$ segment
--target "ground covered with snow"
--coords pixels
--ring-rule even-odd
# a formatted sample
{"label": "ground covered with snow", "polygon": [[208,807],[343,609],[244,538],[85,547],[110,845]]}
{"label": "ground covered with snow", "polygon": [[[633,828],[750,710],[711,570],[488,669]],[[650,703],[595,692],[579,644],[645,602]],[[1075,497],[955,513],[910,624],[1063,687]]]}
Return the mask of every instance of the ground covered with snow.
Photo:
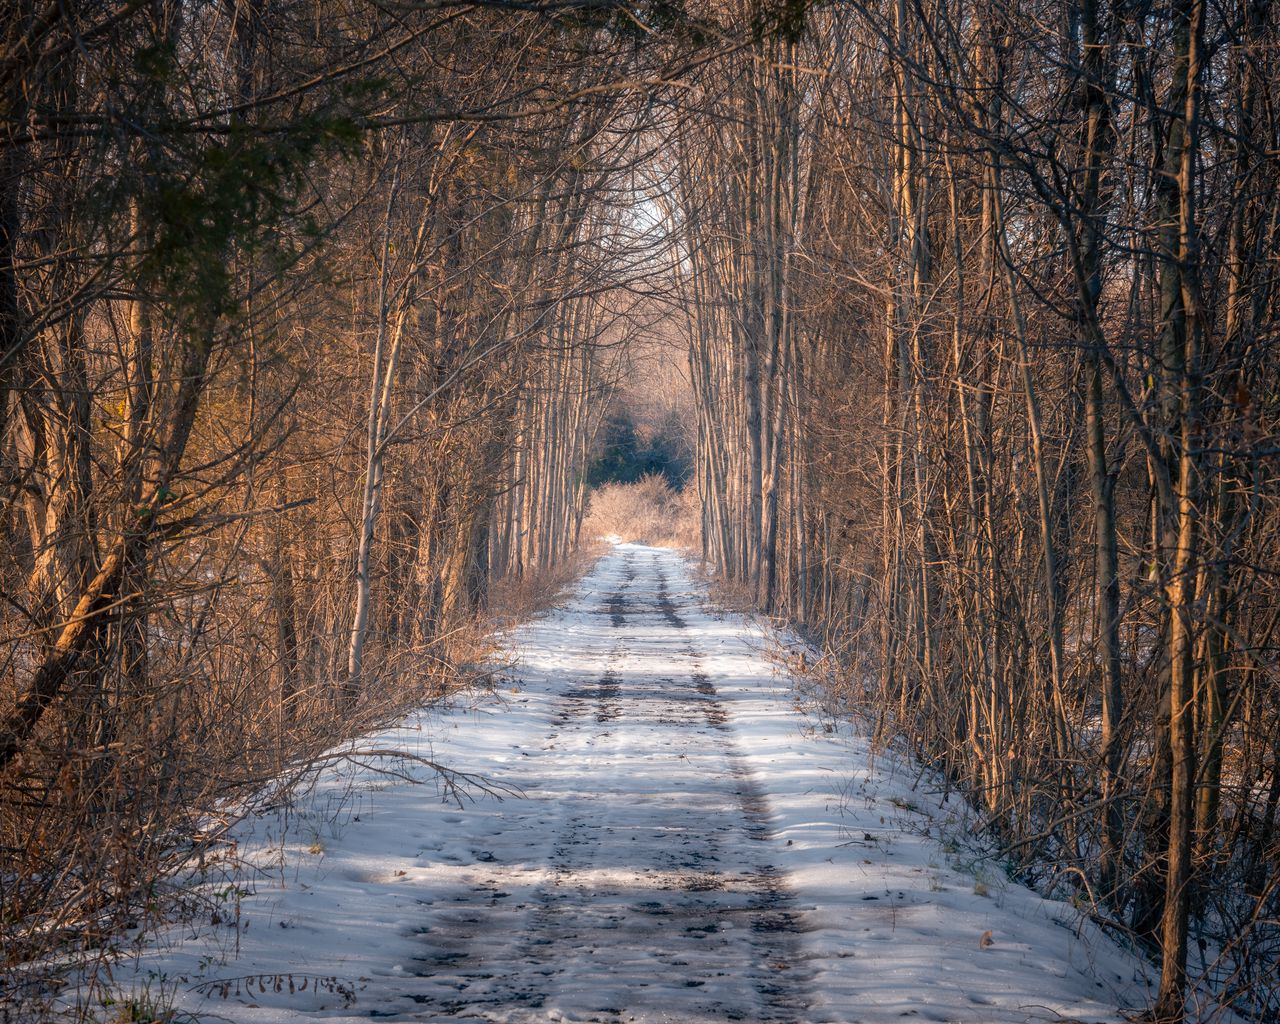
{"label": "ground covered with snow", "polygon": [[876,758],[854,728],[823,717],[764,653],[770,638],[758,624],[713,610],[685,560],[667,549],[620,544],[604,557],[562,608],[510,636],[515,665],[499,687],[422,713],[360,746],[420,755],[486,779],[506,793],[453,798],[421,764],[392,761],[417,783],[347,765],[327,772],[291,808],[237,826],[237,874],[200,882],[208,911],[165,934],[114,976],[114,997],[170,1005],[199,1019],[256,1022],[387,1020],[578,1021],[942,1022],[1117,1021],[1149,997],[1147,970],[1064,906],[1005,880],[997,864],[974,855],[961,834],[944,843],[926,837],[949,812],[901,759]]}

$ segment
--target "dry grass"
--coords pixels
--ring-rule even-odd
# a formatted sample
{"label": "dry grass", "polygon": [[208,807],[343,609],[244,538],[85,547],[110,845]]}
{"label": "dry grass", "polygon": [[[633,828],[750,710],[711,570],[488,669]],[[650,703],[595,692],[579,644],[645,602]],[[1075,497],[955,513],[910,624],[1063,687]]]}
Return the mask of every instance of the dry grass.
{"label": "dry grass", "polygon": [[568,557],[553,565],[531,569],[518,578],[508,577],[492,585],[489,603],[489,613],[485,623],[487,630],[505,628],[530,619],[554,606],[577,581],[583,577],[602,553],[603,547],[597,540],[586,540]]}
{"label": "dry grass", "polygon": [[700,568],[700,577],[707,587],[710,600],[714,606],[725,611],[750,616],[761,614],[759,603],[753,590],[747,582],[731,579],[720,574],[710,562],[703,562]]}
{"label": "dry grass", "polygon": [[592,491],[588,514],[583,526],[582,535],[590,538],[616,536],[625,541],[692,550],[700,545],[698,501],[696,493],[690,487],[681,492],[675,491],[664,477],[658,474],[651,474],[632,484],[609,483]]}

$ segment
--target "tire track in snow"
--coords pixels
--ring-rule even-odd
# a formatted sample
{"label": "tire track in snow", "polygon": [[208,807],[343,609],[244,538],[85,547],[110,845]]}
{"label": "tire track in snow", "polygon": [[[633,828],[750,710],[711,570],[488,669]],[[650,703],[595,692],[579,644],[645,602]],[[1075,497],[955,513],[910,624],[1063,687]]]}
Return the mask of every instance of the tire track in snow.
{"label": "tire track in snow", "polygon": [[[795,971],[801,960],[799,935],[802,931],[800,916],[784,876],[772,863],[761,862],[749,880],[756,896],[755,916],[752,922],[753,944],[761,958],[775,971],[795,972],[757,983],[757,988],[769,1008],[783,1014],[779,1019],[787,1019],[803,1002],[803,974]],[[693,662],[692,679],[698,692],[705,699],[702,708],[708,725],[723,735],[724,749],[729,771],[737,786],[735,791],[745,823],[744,828],[750,839],[763,842],[772,838],[767,800],[738,748],[726,713],[719,703],[715,687],[702,668],[698,653],[691,648],[687,653]]]}

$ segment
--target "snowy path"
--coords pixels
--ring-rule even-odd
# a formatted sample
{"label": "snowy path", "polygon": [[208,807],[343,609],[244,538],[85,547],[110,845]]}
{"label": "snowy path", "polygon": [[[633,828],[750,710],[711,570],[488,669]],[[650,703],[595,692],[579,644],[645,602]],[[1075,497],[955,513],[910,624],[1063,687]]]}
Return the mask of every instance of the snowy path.
{"label": "snowy path", "polygon": [[[521,788],[521,795],[449,805],[433,788],[337,774],[325,778],[300,813],[243,826],[242,849],[256,867],[237,921],[179,933],[141,958],[134,989],[148,976],[188,1011],[239,1021],[369,1020],[532,1022],[551,1021],[968,1022],[1117,1021],[1117,1006],[1141,1003],[1147,990],[1141,967],[1088,927],[1078,939],[1074,913],[1003,880],[995,867],[921,836],[922,811],[937,821],[948,814],[905,768],[872,767],[864,741],[815,716],[761,653],[763,633],[738,617],[713,614],[683,560],[668,550],[622,544],[600,562],[564,609],[517,632],[518,684],[474,706],[421,716],[375,740],[377,745],[427,752],[446,764]],[[238,958],[210,965],[209,954],[235,950]]]}
{"label": "snowy path", "polygon": [[707,627],[690,631],[688,593],[671,597],[667,572],[673,564],[656,552],[628,552],[595,580],[600,586],[569,621],[546,633],[552,662],[570,664],[548,706],[549,719],[520,782],[533,799],[498,813],[501,828],[484,838],[484,877],[468,890],[451,896],[427,926],[413,998],[425,1009],[511,1020],[542,1020],[555,1015],[621,1020],[646,1011],[674,1019],[795,1020],[808,1001],[794,902],[776,865],[764,798],[742,754],[704,661],[712,652]]}

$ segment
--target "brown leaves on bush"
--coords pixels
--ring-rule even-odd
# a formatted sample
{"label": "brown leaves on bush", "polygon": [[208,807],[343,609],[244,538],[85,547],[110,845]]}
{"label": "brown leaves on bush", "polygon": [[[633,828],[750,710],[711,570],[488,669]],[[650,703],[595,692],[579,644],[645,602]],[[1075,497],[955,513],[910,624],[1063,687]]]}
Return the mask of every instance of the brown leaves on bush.
{"label": "brown leaves on bush", "polygon": [[582,531],[584,538],[617,537],[623,541],[681,548],[697,548],[699,544],[698,506],[696,494],[689,487],[683,492],[675,491],[662,474],[649,474],[632,484],[608,483],[597,488],[591,493],[588,512]]}

